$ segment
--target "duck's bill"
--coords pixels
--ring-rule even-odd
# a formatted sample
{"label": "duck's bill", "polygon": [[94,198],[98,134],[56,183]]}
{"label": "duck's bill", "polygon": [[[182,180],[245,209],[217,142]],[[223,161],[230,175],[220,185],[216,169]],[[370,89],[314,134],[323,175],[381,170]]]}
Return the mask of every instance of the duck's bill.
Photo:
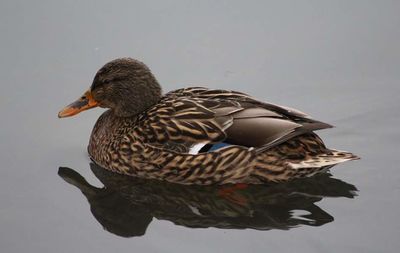
{"label": "duck's bill", "polygon": [[85,92],[78,100],[77,100],[64,108],[58,113],[58,117],[60,118],[69,117],[77,114],[85,110],[98,106],[98,102],[94,100],[90,91]]}

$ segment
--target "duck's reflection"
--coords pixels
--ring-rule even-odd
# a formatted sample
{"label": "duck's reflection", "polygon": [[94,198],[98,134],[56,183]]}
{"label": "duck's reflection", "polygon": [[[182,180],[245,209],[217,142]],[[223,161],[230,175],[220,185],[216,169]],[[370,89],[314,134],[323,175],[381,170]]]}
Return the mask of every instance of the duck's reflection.
{"label": "duck's reflection", "polygon": [[186,186],[151,180],[138,179],[109,172],[91,162],[91,169],[98,179],[104,184],[104,188],[98,188],[91,185],[79,174],[70,168],[60,167],[59,174],[64,180],[80,189],[89,201],[92,213],[107,231],[120,236],[128,237],[144,235],[148,226],[154,217],[158,219],[168,220],[178,225],[195,228],[215,227],[220,228],[234,228],[238,229],[251,228],[260,230],[279,229],[289,229],[301,225],[320,226],[334,220],[332,216],[314,204],[326,197],[342,197],[353,198],[357,190],[355,186],[333,178],[327,173],[310,178],[293,181],[288,183],[271,185],[201,186]]}

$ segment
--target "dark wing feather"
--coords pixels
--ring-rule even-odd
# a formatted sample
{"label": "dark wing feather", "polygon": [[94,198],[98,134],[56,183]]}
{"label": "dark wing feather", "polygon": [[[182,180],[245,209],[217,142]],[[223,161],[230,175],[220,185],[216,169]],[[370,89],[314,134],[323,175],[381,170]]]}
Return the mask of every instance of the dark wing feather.
{"label": "dark wing feather", "polygon": [[201,87],[193,87],[174,91],[166,94],[159,104],[147,113],[148,118],[141,127],[154,129],[155,142],[162,143],[173,141],[178,142],[186,142],[188,147],[201,143],[214,143],[224,141],[232,144],[256,148],[260,152],[270,148],[301,134],[307,133],[312,131],[332,127],[328,124],[314,120],[307,115],[296,110],[272,104],[261,102],[243,93],[223,90],[211,90]]}

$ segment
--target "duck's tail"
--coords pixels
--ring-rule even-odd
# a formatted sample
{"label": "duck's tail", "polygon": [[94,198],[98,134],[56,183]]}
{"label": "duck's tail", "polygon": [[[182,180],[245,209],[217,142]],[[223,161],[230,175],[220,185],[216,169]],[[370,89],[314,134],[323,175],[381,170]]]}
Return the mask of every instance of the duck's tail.
{"label": "duck's tail", "polygon": [[265,181],[282,182],[297,178],[309,177],[321,172],[325,171],[337,164],[347,161],[360,159],[357,156],[349,152],[328,149],[317,135],[313,133],[305,135],[299,136],[277,146],[260,154],[255,161],[254,170],[251,175],[262,182]]}
{"label": "duck's tail", "polygon": [[256,162],[255,169],[252,173],[251,178],[259,183],[268,182],[284,182],[292,180],[292,179],[310,177],[316,175],[316,174],[325,172],[337,164],[347,161],[360,159],[359,157],[349,152],[333,150],[327,150],[327,153],[321,153],[308,156],[304,159],[296,159],[284,158],[280,159],[272,154],[267,155],[264,159],[258,159]]}
{"label": "duck's tail", "polygon": [[329,151],[325,153],[321,153],[315,156],[312,156],[304,160],[297,160],[289,161],[288,164],[292,169],[296,170],[302,168],[316,168],[328,166],[332,166],[347,161],[360,159],[359,157],[349,152],[345,151],[333,150],[329,150]]}

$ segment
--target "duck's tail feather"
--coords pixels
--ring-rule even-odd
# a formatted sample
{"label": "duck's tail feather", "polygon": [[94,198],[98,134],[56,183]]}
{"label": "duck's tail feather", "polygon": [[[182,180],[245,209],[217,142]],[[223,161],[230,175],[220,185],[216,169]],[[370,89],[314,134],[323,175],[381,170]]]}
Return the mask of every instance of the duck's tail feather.
{"label": "duck's tail feather", "polygon": [[282,182],[297,178],[311,177],[312,176],[319,173],[325,172],[337,164],[347,161],[360,159],[359,157],[349,152],[326,149],[324,152],[307,156],[303,159],[293,159],[280,157],[272,153],[268,153],[256,160],[255,169],[252,173],[252,178],[255,178],[261,182],[269,181],[276,182]]}
{"label": "duck's tail feather", "polygon": [[313,156],[307,159],[295,161],[292,161],[288,162],[289,166],[293,169],[308,168],[316,168],[328,166],[332,166],[347,161],[360,159],[359,157],[349,152],[345,151],[333,150],[329,150],[329,152],[325,153],[318,154],[317,156]]}

